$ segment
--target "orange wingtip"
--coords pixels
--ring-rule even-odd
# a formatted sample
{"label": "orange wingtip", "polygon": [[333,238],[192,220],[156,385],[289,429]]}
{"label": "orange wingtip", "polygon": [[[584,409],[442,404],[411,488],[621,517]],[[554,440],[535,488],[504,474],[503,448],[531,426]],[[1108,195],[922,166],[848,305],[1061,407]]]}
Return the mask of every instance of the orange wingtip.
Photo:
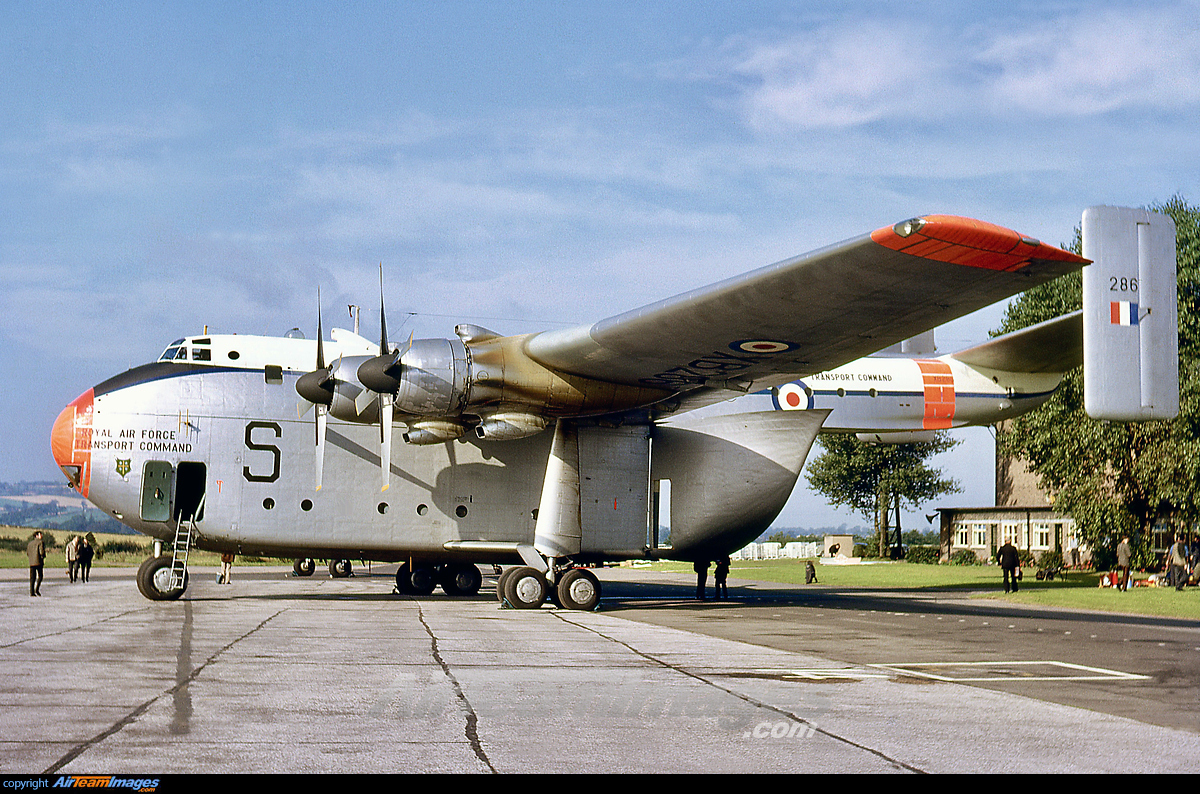
{"label": "orange wingtip", "polygon": [[1011,229],[964,217],[945,215],[929,215],[877,230],[871,234],[872,240],[887,248],[934,261],[1002,271],[1020,270],[1034,260],[1068,262],[1084,265],[1091,261],[1072,253],[1024,236]]}

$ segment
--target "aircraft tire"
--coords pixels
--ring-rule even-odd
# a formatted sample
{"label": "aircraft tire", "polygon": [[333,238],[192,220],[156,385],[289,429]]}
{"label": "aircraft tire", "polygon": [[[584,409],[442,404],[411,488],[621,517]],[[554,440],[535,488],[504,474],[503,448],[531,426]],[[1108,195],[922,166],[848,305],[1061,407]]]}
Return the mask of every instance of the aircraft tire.
{"label": "aircraft tire", "polygon": [[523,566],[515,569],[513,574],[506,580],[504,590],[506,600],[512,607],[520,609],[539,609],[546,599],[547,589],[547,584],[543,575],[534,568]]}
{"label": "aircraft tire", "polygon": [[601,587],[599,582],[591,572],[585,569],[573,568],[560,577],[557,588],[558,601],[564,608],[576,610],[589,611],[595,610],[599,603],[601,595]]}
{"label": "aircraft tire", "polygon": [[172,561],[172,557],[169,553],[155,558],[150,558],[143,562],[139,568],[137,576],[138,587],[143,596],[150,600],[158,601],[178,600],[182,595],[188,586],[188,576],[185,570],[183,587],[173,590],[169,589]]}
{"label": "aircraft tire", "polygon": [[432,567],[422,566],[414,567],[409,576],[409,585],[412,595],[427,595],[431,594],[437,585],[438,578],[435,571]]}
{"label": "aircraft tire", "polygon": [[311,558],[298,558],[294,561],[293,570],[296,576],[304,577],[311,576],[315,570],[315,561]]}
{"label": "aircraft tire", "polygon": [[440,585],[445,593],[450,596],[472,596],[477,593],[482,583],[482,576],[475,565],[458,563],[445,566],[441,576]]}
{"label": "aircraft tire", "polygon": [[329,561],[329,573],[332,578],[346,578],[352,575],[352,564],[350,560],[340,560],[334,559]]}
{"label": "aircraft tire", "polygon": [[411,574],[411,568],[407,562],[401,564],[396,573],[396,586],[397,592],[403,595],[413,595],[417,594],[412,590]]}
{"label": "aircraft tire", "polygon": [[496,588],[496,595],[497,601],[503,603],[505,599],[504,586],[507,580],[517,569],[516,567],[510,567],[502,570],[497,579]]}

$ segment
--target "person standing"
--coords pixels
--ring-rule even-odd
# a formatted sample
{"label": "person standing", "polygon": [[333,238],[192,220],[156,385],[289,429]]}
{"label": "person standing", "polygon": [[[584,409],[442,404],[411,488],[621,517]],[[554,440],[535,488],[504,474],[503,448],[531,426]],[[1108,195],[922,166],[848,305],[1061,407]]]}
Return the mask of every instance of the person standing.
{"label": "person standing", "polygon": [[1168,561],[1170,566],[1173,583],[1177,591],[1182,591],[1187,583],[1187,561],[1188,553],[1187,548],[1180,533],[1168,553]]}
{"label": "person standing", "polygon": [[714,570],[715,599],[728,599],[727,579],[731,563],[729,556],[725,556],[716,562]]}
{"label": "person standing", "polygon": [[231,584],[231,578],[232,564],[234,560],[234,554],[226,552],[221,559],[221,573],[217,584]]}
{"label": "person standing", "polygon": [[80,536],[73,536],[65,547],[65,552],[69,578],[71,583],[75,583],[77,578],[78,570],[78,551]]}
{"label": "person standing", "polygon": [[1019,565],[1020,567],[1018,551],[1007,539],[997,552],[997,558],[1003,572],[1005,593],[1009,593],[1011,580],[1011,592],[1018,592]]}
{"label": "person standing", "polygon": [[90,570],[94,554],[94,549],[85,537],[79,539],[80,541],[77,553],[77,562],[79,570],[79,575],[83,583],[89,582],[90,577]]}
{"label": "person standing", "polygon": [[710,563],[706,560],[696,561],[693,566],[694,570],[697,575],[697,584],[696,599],[700,601],[706,600],[706,587],[708,570]]}
{"label": "person standing", "polygon": [[27,546],[27,550],[30,572],[30,593],[31,597],[41,596],[40,589],[42,581],[45,556],[45,545],[43,541],[42,531],[36,531]]}
{"label": "person standing", "polygon": [[1117,547],[1117,563],[1119,572],[1118,589],[1123,591],[1127,591],[1129,586],[1132,551],[1129,539],[1126,535],[1120,542]]}

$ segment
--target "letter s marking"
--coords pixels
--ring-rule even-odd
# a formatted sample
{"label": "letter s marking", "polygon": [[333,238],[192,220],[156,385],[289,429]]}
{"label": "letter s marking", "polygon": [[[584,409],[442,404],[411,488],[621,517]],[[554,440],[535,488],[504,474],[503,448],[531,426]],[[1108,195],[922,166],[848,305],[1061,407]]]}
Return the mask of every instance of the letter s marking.
{"label": "letter s marking", "polygon": [[252,482],[274,482],[279,478],[280,472],[281,452],[275,444],[259,444],[254,442],[252,438],[252,432],[257,429],[266,429],[274,431],[275,438],[280,438],[282,433],[280,425],[274,422],[252,421],[247,424],[245,432],[245,444],[247,449],[257,451],[270,451],[273,456],[273,469],[269,475],[256,475],[251,473],[249,466],[243,466],[243,474],[246,480]]}

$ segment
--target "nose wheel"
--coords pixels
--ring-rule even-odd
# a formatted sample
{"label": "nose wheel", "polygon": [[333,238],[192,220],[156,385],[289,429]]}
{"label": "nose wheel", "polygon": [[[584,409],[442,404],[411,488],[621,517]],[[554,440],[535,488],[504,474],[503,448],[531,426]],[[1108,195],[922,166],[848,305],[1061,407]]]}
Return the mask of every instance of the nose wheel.
{"label": "nose wheel", "polygon": [[173,560],[172,555],[167,554],[154,558],[146,559],[138,569],[137,580],[138,587],[143,596],[150,600],[159,601],[178,600],[186,590],[188,583],[188,577],[185,570],[182,587],[172,588],[172,568]]}

